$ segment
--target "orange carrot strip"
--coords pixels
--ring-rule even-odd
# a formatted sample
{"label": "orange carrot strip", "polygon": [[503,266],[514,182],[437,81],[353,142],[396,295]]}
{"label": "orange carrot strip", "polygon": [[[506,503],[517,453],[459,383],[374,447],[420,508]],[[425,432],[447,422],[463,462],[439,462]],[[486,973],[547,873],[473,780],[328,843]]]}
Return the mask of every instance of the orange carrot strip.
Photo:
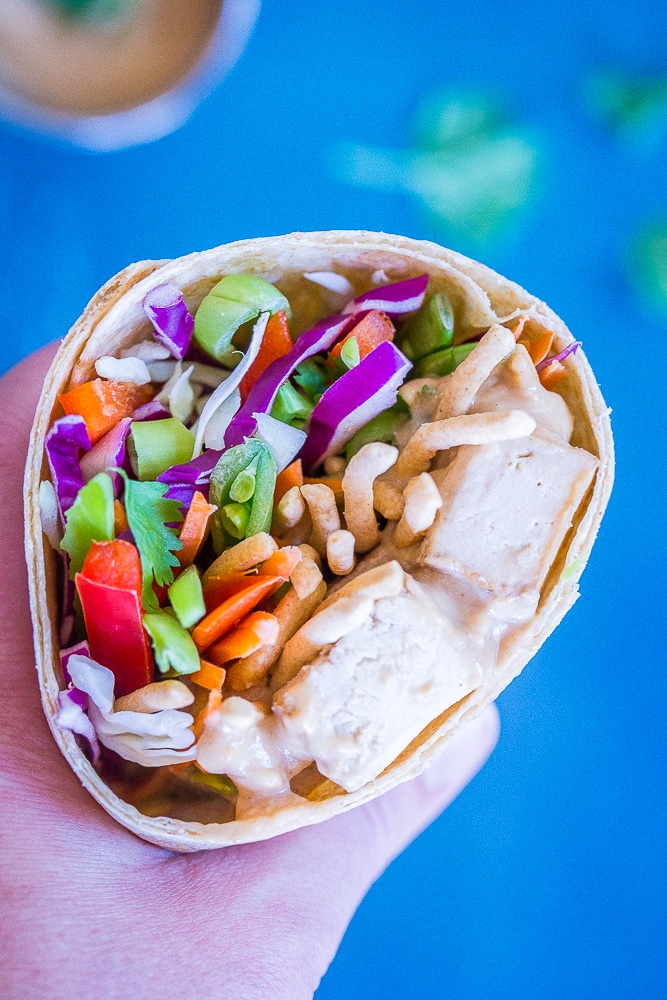
{"label": "orange carrot strip", "polygon": [[249,578],[248,586],[243,590],[227,599],[204,618],[195,628],[191,636],[200,654],[229,631],[265,597],[281,586],[283,582],[280,577],[266,576]]}
{"label": "orange carrot strip", "polygon": [[344,338],[333,347],[330,353],[332,357],[339,357],[344,344],[352,337],[356,338],[359,350],[360,359],[362,359],[383,342],[393,340],[395,329],[394,325],[385,313],[378,310],[370,310],[352,329]]}
{"label": "orange carrot strip", "polygon": [[523,331],[527,318],[525,314],[520,317],[516,327],[511,331],[513,334],[516,341],[518,342],[522,335]]}
{"label": "orange carrot strip", "polygon": [[125,509],[122,503],[117,498],[114,502],[114,534],[116,538],[120,534],[129,529],[129,524],[126,515]]}
{"label": "orange carrot strip", "polygon": [[188,676],[188,680],[211,691],[220,691],[225,679],[226,671],[220,667],[204,659],[200,658],[200,670]]}
{"label": "orange carrot strip", "polygon": [[334,493],[337,501],[342,500],[343,496],[342,485],[342,479],[334,477],[325,477],[304,477],[304,485],[321,484],[328,486]]}
{"label": "orange carrot strip", "polygon": [[206,720],[222,705],[222,693],[218,690],[210,690],[206,706],[195,717],[192,729],[195,737],[195,741],[199,739],[203,733]]}
{"label": "orange carrot strip", "polygon": [[288,466],[281,472],[277,475],[274,493],[274,505],[276,505],[288,490],[294,486],[300,486],[304,483],[302,468],[302,461],[298,458]]}
{"label": "orange carrot strip", "polygon": [[276,643],[279,632],[279,624],[276,616],[265,612],[255,612],[248,615],[231,631],[220,641],[211,646],[206,654],[214,663],[222,664],[234,659],[247,657],[265,645]]}
{"label": "orange carrot strip", "polygon": [[537,364],[546,358],[551,347],[553,336],[553,331],[542,330],[537,338],[531,339],[526,336],[521,336],[517,342],[525,346],[534,364]]}
{"label": "orange carrot strip", "polygon": [[180,539],[184,546],[176,553],[181,567],[185,568],[191,565],[194,561],[200,548],[204,542],[207,536],[211,515],[217,510],[216,506],[208,503],[201,491],[196,491],[181,528]]}
{"label": "orange carrot strip", "polygon": [[257,356],[238,386],[243,404],[254,384],[272,362],[288,353],[294,347],[289,331],[287,316],[284,310],[280,310],[272,315],[269,319],[263,336]]}
{"label": "orange carrot strip", "polygon": [[567,372],[567,368],[559,361],[554,361],[539,373],[540,381],[543,387],[550,390],[563,379]]}
{"label": "orange carrot strip", "polygon": [[208,578],[203,585],[203,595],[208,614],[225,601],[247,588],[250,582],[256,577],[255,573],[230,573],[216,577]]}
{"label": "orange carrot strip", "polygon": [[284,581],[288,580],[296,566],[302,559],[303,555],[300,549],[296,546],[285,546],[274,553],[263,563],[259,569],[259,575],[266,575],[279,577]]}
{"label": "orange carrot strip", "polygon": [[137,407],[153,398],[154,390],[149,384],[140,386],[134,383],[99,379],[99,378],[82,384],[58,397],[63,408],[68,415],[77,414],[83,417],[91,443],[94,444],[122,418],[130,416]]}

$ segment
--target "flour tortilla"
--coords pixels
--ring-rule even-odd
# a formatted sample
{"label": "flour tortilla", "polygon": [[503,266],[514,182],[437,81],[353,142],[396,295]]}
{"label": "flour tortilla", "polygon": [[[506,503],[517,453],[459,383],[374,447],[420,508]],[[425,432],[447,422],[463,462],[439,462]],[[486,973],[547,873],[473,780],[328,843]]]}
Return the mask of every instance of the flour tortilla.
{"label": "flour tortilla", "polygon": [[102,355],[114,355],[150,335],[150,326],[142,310],[142,299],[153,286],[171,281],[181,289],[192,312],[222,275],[239,272],[259,275],[280,288],[292,303],[295,333],[300,333],[321,317],[338,310],[342,301],[331,292],[303,278],[304,272],[333,271],[348,277],[357,295],[378,283],[375,273],[382,270],[390,282],[428,272],[430,278],[428,294],[444,290],[454,305],[457,341],[524,312],[554,333],[554,351],[560,351],[574,339],[565,325],[545,304],[484,265],[429,242],[364,231],[334,231],[245,240],[169,261],[138,263],[121,272],[101,289],[65,338],[48,373],[33,427],[25,477],[26,547],[37,668],[44,709],[56,741],[83,785],[116,820],[146,840],[170,850],[190,851],[258,841],[323,820],[365,802],[420,773],[433,760],[460,725],[480,714],[524,667],[577,599],[579,578],[590,553],[613,481],[613,444],[608,411],[582,349],[568,359],[568,376],[557,385],[575,419],[572,444],[586,449],[599,459],[599,470],[544,584],[537,613],[528,623],[512,632],[501,645],[499,663],[476,690],[433,721],[378,778],[350,795],[326,781],[312,799],[273,810],[269,805],[261,817],[228,822],[187,822],[167,816],[149,817],[117,795],[99,776],[78,745],[72,733],[57,726],[58,694],[64,687],[59,660],[56,557],[41,529],[38,495],[39,482],[48,476],[43,440],[58,412],[57,395],[95,376],[94,361]]}

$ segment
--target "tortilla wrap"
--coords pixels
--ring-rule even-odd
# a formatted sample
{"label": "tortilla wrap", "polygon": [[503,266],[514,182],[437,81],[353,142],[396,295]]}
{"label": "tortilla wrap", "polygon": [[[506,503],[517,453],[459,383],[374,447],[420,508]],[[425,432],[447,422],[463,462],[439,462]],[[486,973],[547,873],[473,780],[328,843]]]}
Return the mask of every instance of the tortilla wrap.
{"label": "tortilla wrap", "polygon": [[454,306],[457,342],[525,313],[537,324],[554,332],[552,351],[562,351],[573,339],[567,327],[543,302],[483,265],[433,243],[362,231],[333,231],[244,240],[169,261],[141,262],[126,269],[101,288],[63,341],[47,375],[33,427],[25,477],[26,549],[37,670],[44,710],[59,747],[84,786],[119,823],[146,840],[170,850],[189,851],[257,841],[321,821],[370,800],[418,774],[441,753],[444,744],[464,722],[478,716],[521,671],[577,599],[579,578],[589,555],[610,493],[613,477],[613,446],[608,411],[583,350],[568,358],[568,375],[555,390],[564,397],[575,422],[571,443],[597,457],[598,469],[543,583],[537,613],[528,621],[510,631],[501,644],[498,663],[472,692],[432,721],[379,776],[350,794],[326,780],[307,797],[250,818],[223,822],[188,822],[168,816],[147,816],[121,797],[95,770],[72,732],[57,725],[58,694],[65,687],[59,660],[56,556],[42,531],[38,495],[40,481],[49,476],[44,454],[45,434],[58,411],[57,395],[95,376],[94,361],[103,355],[115,355],[150,335],[150,325],[141,307],[145,295],[153,286],[171,281],[182,290],[191,313],[222,275],[239,272],[258,275],[277,286],[290,300],[295,336],[324,316],[338,310],[329,290],[303,279],[304,272],[333,271],[348,278],[357,295],[372,287],[380,271],[392,282],[428,272],[430,293],[444,291]]}

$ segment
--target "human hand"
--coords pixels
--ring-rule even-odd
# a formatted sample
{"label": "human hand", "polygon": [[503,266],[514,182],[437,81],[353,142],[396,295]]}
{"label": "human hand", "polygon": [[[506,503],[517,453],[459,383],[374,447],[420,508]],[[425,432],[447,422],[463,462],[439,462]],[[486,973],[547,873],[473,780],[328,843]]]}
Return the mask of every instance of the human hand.
{"label": "human hand", "polygon": [[31,424],[42,380],[55,348],[49,347],[28,358],[0,380],[0,536],[4,553],[0,586],[0,776],[3,812],[0,827],[0,886],[4,924],[0,970],[0,996],[8,998],[174,1000],[194,997],[293,1000],[311,997],[332,958],[347,925],[366,890],[398,853],[447,806],[483,764],[497,740],[498,716],[493,706],[453,738],[430,771],[361,807],[316,826],[301,829],[269,841],[196,854],[177,855],[142,842],[112,820],[82,788],[57,749],[41,709],[34,660],[23,548],[22,478]]}

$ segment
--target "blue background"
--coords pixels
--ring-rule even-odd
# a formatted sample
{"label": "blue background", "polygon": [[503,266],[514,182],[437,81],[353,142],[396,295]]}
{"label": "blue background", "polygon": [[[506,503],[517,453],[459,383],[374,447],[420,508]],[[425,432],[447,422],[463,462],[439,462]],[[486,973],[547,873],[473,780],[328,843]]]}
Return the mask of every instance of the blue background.
{"label": "blue background", "polygon": [[318,1000],[351,996],[515,1000],[519,998],[657,998],[667,995],[665,932],[665,659],[663,651],[664,343],[666,328],[636,301],[625,274],[626,252],[640,224],[667,209],[665,142],[649,156],[622,144],[588,117],[580,95],[586,71],[607,64],[643,71],[666,70],[667,12],[660,0],[624,2],[442,2],[266,0],[256,29],[239,64],[180,132],[149,146],[97,157],[0,127],[0,297],[4,318],[2,363],[6,366],[68,328],[98,285],[128,262],[146,257],[168,257],[242,237],[321,228],[365,228],[436,238],[404,196],[343,186],[326,167],[333,144],[345,140],[396,148],[406,144],[419,97],[438,84],[483,85],[504,96],[524,123],[538,127],[544,137],[548,166],[541,197],[518,234],[489,250],[484,260],[550,303],[584,344],[612,410],[618,456],[617,484],[601,535],[582,582],[583,597],[543,650],[499,700],[504,729],[494,758],[451,809],[397,860],[364,901],[318,994]]}

